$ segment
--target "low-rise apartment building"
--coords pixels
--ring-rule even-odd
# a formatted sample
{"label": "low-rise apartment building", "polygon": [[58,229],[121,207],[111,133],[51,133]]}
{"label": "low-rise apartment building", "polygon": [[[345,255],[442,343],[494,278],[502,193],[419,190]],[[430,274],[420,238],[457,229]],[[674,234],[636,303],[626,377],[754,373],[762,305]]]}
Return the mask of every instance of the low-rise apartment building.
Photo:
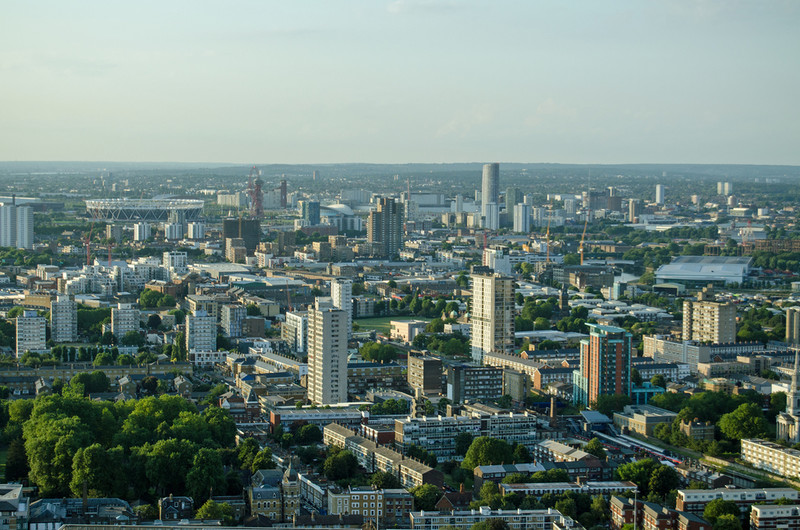
{"label": "low-rise apartment building", "polygon": [[800,507],[793,505],[757,505],[752,507],[750,515],[750,530],[796,530],[800,529]]}
{"label": "low-rise apartment building", "polygon": [[369,474],[379,471],[392,474],[397,477],[404,488],[412,488],[423,484],[430,483],[441,487],[443,483],[443,476],[441,472],[430,467],[389,448],[378,445],[371,441],[340,425],[333,423],[324,427],[323,438],[325,444],[346,448],[355,455],[360,465],[366,469]]}
{"label": "low-rise apartment building", "polygon": [[712,530],[712,524],[697,515],[670,509],[658,504],[619,496],[612,496],[609,506],[611,514],[611,529],[619,530],[626,525],[633,525],[644,530]]}
{"label": "low-rise apartment building", "polygon": [[411,529],[416,530],[438,530],[444,527],[470,528],[477,523],[494,519],[500,519],[507,523],[510,530],[564,530],[579,529],[583,527],[569,517],[563,515],[555,509],[537,510],[493,510],[487,506],[483,506],[476,510],[462,510],[447,512],[431,511],[411,512],[410,517]]}
{"label": "low-rise apartment building", "polygon": [[395,442],[401,447],[406,448],[412,445],[419,446],[440,458],[451,459],[461,459],[456,453],[455,440],[457,433],[469,433],[475,437],[486,436],[502,439],[513,445],[519,443],[531,450],[542,440],[560,436],[559,432],[549,429],[547,418],[526,412],[522,414],[509,413],[505,414],[476,414],[445,417],[441,416],[416,418],[410,417],[395,420]]}
{"label": "low-rise apartment building", "polygon": [[676,509],[701,515],[707,504],[716,499],[722,499],[736,503],[744,516],[748,516],[751,506],[757,504],[772,504],[781,498],[785,498],[791,501],[797,501],[800,497],[797,490],[790,488],[771,488],[737,489],[720,488],[712,490],[678,490],[676,502]]}
{"label": "low-rise apartment building", "polygon": [[628,492],[633,493],[638,492],[638,488],[635,483],[627,481],[609,481],[605,482],[586,482],[581,484],[577,483],[560,482],[554,483],[515,483],[507,484],[501,483],[499,487],[502,494],[507,495],[517,493],[524,496],[531,495],[539,497],[546,494],[558,495],[569,492],[607,496],[618,493],[623,494]]}
{"label": "low-rise apartment building", "polygon": [[347,364],[347,376],[348,394],[353,395],[363,395],[368,391],[376,388],[389,389],[404,389],[406,385],[406,377],[403,372],[403,367],[394,362],[387,363],[373,362],[351,362]]}
{"label": "low-rise apartment building", "polygon": [[800,451],[765,440],[759,439],[742,439],[741,444],[741,455],[743,460],[757,468],[788,478],[800,478]]}

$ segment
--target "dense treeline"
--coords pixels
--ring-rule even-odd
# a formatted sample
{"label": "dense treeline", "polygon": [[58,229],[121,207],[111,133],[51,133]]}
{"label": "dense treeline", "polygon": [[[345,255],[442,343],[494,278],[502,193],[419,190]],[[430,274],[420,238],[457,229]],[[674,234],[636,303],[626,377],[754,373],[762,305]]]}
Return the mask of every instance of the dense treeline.
{"label": "dense treeline", "polygon": [[[650,400],[650,404],[679,413],[672,424],[665,424],[657,426],[654,432],[655,437],[678,447],[686,447],[715,456],[737,452],[741,438],[773,437],[774,429],[767,420],[763,411],[763,397],[752,391],[730,396],[721,392],[703,392],[690,397],[685,394],[666,393],[655,396]],[[680,428],[681,423],[693,421],[708,422],[715,425],[715,440],[706,441],[688,437]],[[768,412],[772,418],[785,407],[785,393],[776,393],[771,396]]]}
{"label": "dense treeline", "polygon": [[[195,405],[177,396],[148,397],[140,400],[113,403],[91,401],[82,397],[83,389],[76,387],[64,392],[31,400],[2,401],[0,420],[5,442],[9,443],[9,459],[15,458],[15,478],[23,478],[26,470],[31,482],[39,486],[42,496],[80,496],[85,487],[91,495],[138,499],[150,499],[169,494],[194,496],[199,505],[209,497],[209,491],[241,493],[240,468],[249,469],[255,461],[260,466],[272,466],[270,455],[262,454],[253,440],[234,449],[235,424],[226,411],[217,407],[209,407],[200,414]],[[90,384],[89,379],[78,386]]]}

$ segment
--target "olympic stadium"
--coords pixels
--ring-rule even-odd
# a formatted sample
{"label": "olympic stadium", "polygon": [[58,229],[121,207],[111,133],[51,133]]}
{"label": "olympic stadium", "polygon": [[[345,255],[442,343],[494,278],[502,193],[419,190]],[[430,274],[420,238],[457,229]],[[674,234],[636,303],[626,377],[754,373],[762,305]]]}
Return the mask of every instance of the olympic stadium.
{"label": "olympic stadium", "polygon": [[177,212],[182,213],[181,217],[186,221],[192,221],[200,217],[205,201],[194,199],[92,199],[85,201],[87,211],[92,218],[100,220],[121,221],[167,221],[171,212]]}

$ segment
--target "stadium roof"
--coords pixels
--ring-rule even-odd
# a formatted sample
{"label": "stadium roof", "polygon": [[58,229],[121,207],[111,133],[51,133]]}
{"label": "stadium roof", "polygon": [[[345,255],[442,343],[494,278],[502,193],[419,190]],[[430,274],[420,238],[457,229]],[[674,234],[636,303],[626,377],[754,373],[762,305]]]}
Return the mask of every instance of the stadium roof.
{"label": "stadium roof", "polygon": [[118,199],[90,199],[85,201],[88,213],[95,219],[99,219],[119,221],[132,221],[136,220],[151,221],[167,221],[170,211],[182,211],[187,221],[196,219],[200,214],[204,205],[204,201],[195,199],[134,199],[120,198]]}
{"label": "stadium roof", "polygon": [[749,272],[752,261],[752,257],[702,256],[680,256],[673,259],[671,263],[659,267],[656,272],[657,281],[662,282],[692,281],[696,282],[707,281],[724,281],[725,283],[742,282]]}

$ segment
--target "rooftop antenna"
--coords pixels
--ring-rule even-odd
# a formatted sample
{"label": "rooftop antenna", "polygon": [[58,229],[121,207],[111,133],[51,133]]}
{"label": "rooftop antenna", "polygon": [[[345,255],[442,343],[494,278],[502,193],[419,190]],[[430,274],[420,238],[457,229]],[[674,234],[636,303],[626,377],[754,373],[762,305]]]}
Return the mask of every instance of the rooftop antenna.
{"label": "rooftop antenna", "polygon": [[580,264],[583,265],[584,263],[584,244],[586,232],[587,230],[589,217],[591,213],[591,209],[588,209],[585,215],[585,222],[579,248],[580,260]]}

